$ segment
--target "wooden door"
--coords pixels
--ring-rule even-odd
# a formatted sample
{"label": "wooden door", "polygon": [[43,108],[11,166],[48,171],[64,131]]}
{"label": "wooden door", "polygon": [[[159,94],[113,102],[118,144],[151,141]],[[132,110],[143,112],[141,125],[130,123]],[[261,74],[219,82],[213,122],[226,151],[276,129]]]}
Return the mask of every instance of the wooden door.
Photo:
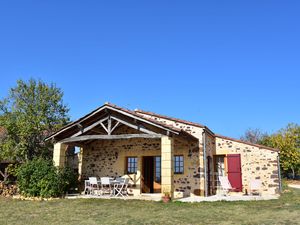
{"label": "wooden door", "polygon": [[238,192],[238,191],[241,192],[242,190],[242,178],[241,167],[241,163],[240,154],[228,154],[227,157],[228,178],[233,188]]}
{"label": "wooden door", "polygon": [[154,161],[152,156],[148,157],[143,157],[143,179],[142,192],[145,193],[153,193],[153,177],[154,165]]}

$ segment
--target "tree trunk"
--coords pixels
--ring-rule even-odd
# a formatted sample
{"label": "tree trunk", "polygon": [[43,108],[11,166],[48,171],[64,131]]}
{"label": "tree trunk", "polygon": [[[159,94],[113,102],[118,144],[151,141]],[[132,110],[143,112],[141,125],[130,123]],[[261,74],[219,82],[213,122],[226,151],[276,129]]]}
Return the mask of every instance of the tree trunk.
{"label": "tree trunk", "polygon": [[6,182],[9,175],[8,172],[8,168],[5,168],[5,172],[4,173],[1,171],[0,170],[0,175],[4,176],[3,177],[3,181]]}
{"label": "tree trunk", "polygon": [[295,171],[293,167],[291,168],[292,172],[292,178],[294,181],[295,177]]}

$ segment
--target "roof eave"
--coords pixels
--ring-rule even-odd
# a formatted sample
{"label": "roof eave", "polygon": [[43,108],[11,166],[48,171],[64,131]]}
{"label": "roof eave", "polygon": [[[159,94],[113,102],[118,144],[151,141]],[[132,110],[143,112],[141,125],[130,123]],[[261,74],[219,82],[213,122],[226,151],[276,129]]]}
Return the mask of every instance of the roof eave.
{"label": "roof eave", "polygon": [[126,116],[128,116],[145,123],[147,123],[151,125],[167,131],[177,135],[181,132],[181,129],[173,128],[172,126],[172,128],[166,125],[146,118],[136,114],[135,112],[125,109],[109,103],[105,103],[104,105],[100,107],[88,114],[68,124],[56,132],[45,138],[45,141],[48,141],[54,138],[58,135],[84,121],[98,113],[103,110],[107,108],[113,111],[116,111]]}

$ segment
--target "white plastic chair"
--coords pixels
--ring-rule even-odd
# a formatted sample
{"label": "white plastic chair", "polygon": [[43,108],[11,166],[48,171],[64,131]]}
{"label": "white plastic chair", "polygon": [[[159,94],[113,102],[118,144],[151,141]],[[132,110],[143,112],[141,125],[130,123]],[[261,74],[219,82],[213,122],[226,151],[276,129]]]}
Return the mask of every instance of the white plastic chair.
{"label": "white plastic chair", "polygon": [[254,179],[256,180],[251,180],[250,183],[250,195],[253,195],[253,193],[259,193],[257,194],[261,195],[261,188],[262,184],[261,180]]}

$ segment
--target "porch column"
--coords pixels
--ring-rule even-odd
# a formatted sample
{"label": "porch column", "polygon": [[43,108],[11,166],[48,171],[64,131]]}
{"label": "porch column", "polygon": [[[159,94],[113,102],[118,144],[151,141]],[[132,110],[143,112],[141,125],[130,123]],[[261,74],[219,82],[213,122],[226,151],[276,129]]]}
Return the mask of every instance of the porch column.
{"label": "porch column", "polygon": [[173,163],[173,157],[174,145],[174,141],[172,137],[164,136],[161,139],[161,186],[162,194],[166,193],[166,192],[170,194],[173,199],[174,196],[174,190]]}
{"label": "porch column", "polygon": [[54,164],[55,166],[60,167],[64,167],[65,165],[66,155],[66,151],[68,146],[65,144],[59,143],[59,142],[55,144],[54,145],[53,158]]}
{"label": "porch column", "polygon": [[83,154],[84,148],[82,147],[80,147],[80,151],[78,155],[78,173],[80,181],[82,179],[83,167],[83,159],[84,161]]}

